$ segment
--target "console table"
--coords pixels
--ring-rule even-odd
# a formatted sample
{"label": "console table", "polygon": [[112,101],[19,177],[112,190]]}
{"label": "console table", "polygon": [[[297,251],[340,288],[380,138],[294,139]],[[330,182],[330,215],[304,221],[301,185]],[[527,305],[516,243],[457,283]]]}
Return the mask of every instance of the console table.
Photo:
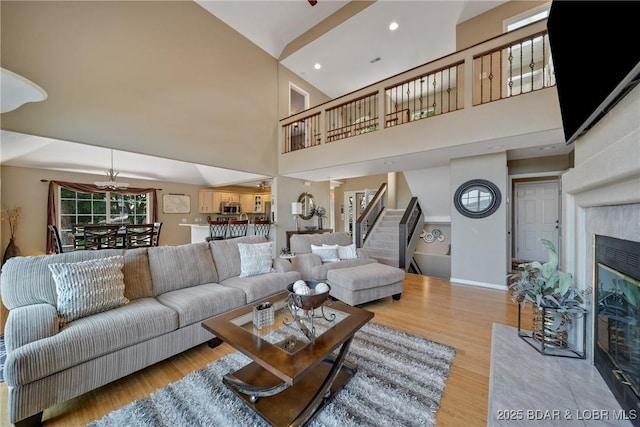
{"label": "console table", "polygon": [[333,229],[320,229],[308,230],[304,229],[306,230],[290,231],[286,231],[286,237],[287,249],[291,248],[290,247],[290,238],[292,235],[299,234],[317,234],[328,233],[333,232]]}

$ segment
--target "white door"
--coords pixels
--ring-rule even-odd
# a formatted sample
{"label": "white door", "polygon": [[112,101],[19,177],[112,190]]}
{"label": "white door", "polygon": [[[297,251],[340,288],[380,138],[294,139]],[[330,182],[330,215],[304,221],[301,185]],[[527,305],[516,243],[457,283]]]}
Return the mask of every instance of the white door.
{"label": "white door", "polygon": [[539,241],[544,238],[551,241],[558,250],[559,226],[559,182],[555,181],[531,182],[515,183],[516,201],[516,252],[515,257],[519,260],[530,260],[546,261],[548,257],[546,250]]}

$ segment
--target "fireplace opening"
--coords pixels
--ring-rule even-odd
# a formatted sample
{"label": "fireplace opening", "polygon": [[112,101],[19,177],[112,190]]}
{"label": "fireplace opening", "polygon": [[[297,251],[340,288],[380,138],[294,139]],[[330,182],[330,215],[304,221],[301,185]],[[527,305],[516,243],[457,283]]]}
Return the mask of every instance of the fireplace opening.
{"label": "fireplace opening", "polygon": [[[594,364],[623,409],[633,414],[640,414],[640,243],[606,236],[596,236],[595,247],[595,284],[596,312],[593,317],[595,322],[594,353]],[[635,419],[632,424],[640,427],[640,419]]]}

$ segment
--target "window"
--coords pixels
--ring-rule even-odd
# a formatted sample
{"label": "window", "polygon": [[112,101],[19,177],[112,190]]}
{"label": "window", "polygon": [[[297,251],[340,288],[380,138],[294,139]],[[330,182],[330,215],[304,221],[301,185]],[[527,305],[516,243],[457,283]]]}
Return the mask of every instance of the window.
{"label": "window", "polygon": [[62,187],[59,187],[59,206],[58,223],[63,247],[73,247],[73,225],[78,224],[133,223],[138,224],[151,222],[148,202],[151,197],[149,193],[138,195],[113,193],[109,192],[101,193],[89,193],[79,192]]}
{"label": "window", "polygon": [[541,6],[537,7],[518,15],[505,20],[504,24],[504,28],[506,32],[512,31],[530,24],[547,18],[549,14],[550,4],[552,3],[548,3]]}

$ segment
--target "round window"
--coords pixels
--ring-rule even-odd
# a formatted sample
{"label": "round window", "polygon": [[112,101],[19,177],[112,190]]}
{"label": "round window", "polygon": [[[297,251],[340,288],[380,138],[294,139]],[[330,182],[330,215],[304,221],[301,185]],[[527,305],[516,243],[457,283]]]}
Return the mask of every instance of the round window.
{"label": "round window", "polygon": [[501,195],[500,191],[496,185],[489,181],[481,179],[475,179],[463,183],[456,191],[454,195],[454,204],[457,210],[463,215],[470,218],[483,218],[491,215],[497,210],[501,202]]}

